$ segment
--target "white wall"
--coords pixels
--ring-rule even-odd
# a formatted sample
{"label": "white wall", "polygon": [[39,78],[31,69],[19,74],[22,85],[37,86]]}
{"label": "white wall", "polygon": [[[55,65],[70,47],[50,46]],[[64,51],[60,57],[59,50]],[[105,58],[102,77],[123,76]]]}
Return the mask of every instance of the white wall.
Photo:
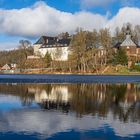
{"label": "white wall", "polygon": [[41,46],[41,44],[35,44],[34,46],[33,44],[34,53],[35,55],[39,55],[39,49]]}
{"label": "white wall", "polygon": [[45,56],[48,51],[49,55],[50,53],[53,60],[63,61],[67,61],[68,60],[68,56],[69,52],[68,47],[57,47],[59,48],[54,47],[52,48],[41,48],[40,47],[39,52],[43,58]]}

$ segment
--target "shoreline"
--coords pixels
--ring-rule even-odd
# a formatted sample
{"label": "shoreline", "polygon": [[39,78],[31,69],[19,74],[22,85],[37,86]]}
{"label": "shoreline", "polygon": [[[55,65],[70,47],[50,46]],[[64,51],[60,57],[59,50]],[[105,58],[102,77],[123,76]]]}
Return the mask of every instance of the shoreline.
{"label": "shoreline", "polygon": [[103,76],[107,75],[107,76],[111,75],[112,77],[112,75],[116,76],[127,75],[125,76],[129,76],[133,75],[131,76],[140,75],[140,72],[136,72],[122,73],[71,73],[67,72],[69,73],[65,72],[47,72],[49,73],[45,72],[46,73],[42,72],[21,72],[19,73],[0,73],[0,75],[89,75],[93,76],[91,75],[95,76],[99,76],[102,75],[100,76],[104,75]]}
{"label": "shoreline", "polygon": [[110,75],[119,76],[124,75],[129,76],[133,75],[132,76],[136,75],[140,75],[140,72],[136,72],[124,73],[102,73],[104,74],[100,73],[70,73],[60,72],[56,72],[48,73],[50,72],[46,73],[35,73],[31,72],[33,73],[0,73],[0,75],[19,75],[17,74],[22,75],[89,75],[93,76],[91,75],[96,76],[105,75],[109,76]]}

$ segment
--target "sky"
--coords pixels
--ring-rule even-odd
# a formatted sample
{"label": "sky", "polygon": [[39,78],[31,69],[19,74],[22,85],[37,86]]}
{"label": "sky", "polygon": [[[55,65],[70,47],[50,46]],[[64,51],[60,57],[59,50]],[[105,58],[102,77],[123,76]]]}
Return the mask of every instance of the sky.
{"label": "sky", "polygon": [[43,35],[54,36],[62,32],[68,32],[73,35],[77,27],[81,27],[85,30],[91,31],[94,29],[109,28],[112,33],[117,26],[121,28],[125,24],[129,22],[133,25],[140,24],[140,0],[0,0],[0,50],[7,50],[17,48],[19,40],[23,39],[27,39],[34,43],[39,37]]}

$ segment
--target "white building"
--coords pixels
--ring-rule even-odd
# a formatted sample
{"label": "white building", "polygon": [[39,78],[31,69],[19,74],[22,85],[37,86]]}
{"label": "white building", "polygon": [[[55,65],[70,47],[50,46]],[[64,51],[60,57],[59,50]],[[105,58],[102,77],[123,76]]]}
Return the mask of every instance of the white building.
{"label": "white building", "polygon": [[47,52],[51,55],[52,59],[58,61],[67,61],[68,59],[69,51],[68,47],[69,49],[71,39],[69,38],[65,38],[53,37],[43,36],[34,44],[33,48],[34,46],[34,53],[37,57],[38,56],[44,57],[45,56]]}

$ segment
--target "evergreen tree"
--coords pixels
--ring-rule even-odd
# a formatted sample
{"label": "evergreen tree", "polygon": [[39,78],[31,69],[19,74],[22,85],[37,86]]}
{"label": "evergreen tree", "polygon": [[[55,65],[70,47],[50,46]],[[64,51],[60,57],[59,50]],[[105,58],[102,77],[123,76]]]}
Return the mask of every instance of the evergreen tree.
{"label": "evergreen tree", "polygon": [[123,49],[118,49],[116,54],[114,56],[113,60],[113,64],[118,65],[118,64],[123,65],[127,65],[128,61],[128,58],[125,50]]}
{"label": "evergreen tree", "polygon": [[47,52],[44,58],[45,63],[46,67],[49,67],[51,64],[52,59],[50,54]]}

